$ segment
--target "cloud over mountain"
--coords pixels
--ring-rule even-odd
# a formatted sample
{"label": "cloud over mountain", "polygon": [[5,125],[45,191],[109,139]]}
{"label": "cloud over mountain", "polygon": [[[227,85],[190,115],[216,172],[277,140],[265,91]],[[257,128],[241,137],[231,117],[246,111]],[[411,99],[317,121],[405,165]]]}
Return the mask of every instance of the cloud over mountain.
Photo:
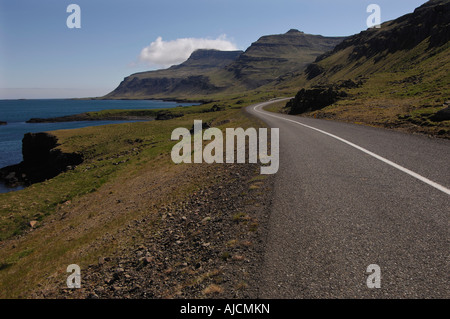
{"label": "cloud over mountain", "polygon": [[232,51],[237,50],[236,45],[227,39],[226,35],[220,35],[217,39],[197,38],[182,38],[170,41],[165,41],[159,36],[155,41],[141,51],[139,58],[140,61],[152,66],[157,66],[168,67],[172,65],[179,64],[187,60],[194,51],[198,49],[214,49],[224,51]]}

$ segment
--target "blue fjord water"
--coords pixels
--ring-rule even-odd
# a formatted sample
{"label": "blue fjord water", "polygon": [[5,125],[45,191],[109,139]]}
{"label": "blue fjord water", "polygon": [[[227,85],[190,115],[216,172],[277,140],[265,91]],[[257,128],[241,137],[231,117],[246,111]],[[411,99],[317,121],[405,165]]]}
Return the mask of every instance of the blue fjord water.
{"label": "blue fjord water", "polygon": [[[50,99],[48,100],[0,100],[0,121],[6,121],[8,125],[0,125],[0,168],[18,163],[22,161],[22,139],[25,134],[30,132],[34,133],[64,129],[68,129],[120,123],[125,121],[93,121],[50,123],[24,123],[31,118],[46,118],[77,114],[87,112],[114,109],[146,109],[169,108],[180,106],[187,106],[193,104],[150,100],[74,100]],[[12,191],[0,183],[0,193]]]}

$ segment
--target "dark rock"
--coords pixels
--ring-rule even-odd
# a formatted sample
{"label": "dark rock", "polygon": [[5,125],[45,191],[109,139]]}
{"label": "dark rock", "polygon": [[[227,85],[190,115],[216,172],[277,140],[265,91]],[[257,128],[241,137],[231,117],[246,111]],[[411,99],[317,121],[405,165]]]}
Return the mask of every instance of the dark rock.
{"label": "dark rock", "polygon": [[50,155],[50,151],[58,145],[56,137],[47,133],[29,133],[24,136],[22,143],[22,150],[23,158],[24,162],[28,163],[35,162],[47,162]]}
{"label": "dark rock", "polygon": [[285,34],[297,34],[301,33],[299,34],[303,34],[305,33],[296,29],[291,29]]}
{"label": "dark rock", "polygon": [[7,122],[5,121],[0,121],[0,125],[7,125]]}
{"label": "dark rock", "polygon": [[156,120],[169,120],[175,118],[181,117],[185,115],[182,113],[175,113],[170,111],[164,110],[162,110],[157,113]]}
{"label": "dark rock", "polygon": [[52,178],[61,173],[67,170],[69,166],[73,167],[82,163],[83,159],[82,154],[72,153],[64,153],[60,150],[56,148],[58,145],[56,136],[46,133],[26,133],[22,142],[22,147],[23,161],[19,164],[10,166],[0,169],[0,181],[3,181],[7,186],[28,185],[46,180]]}
{"label": "dark rock", "polygon": [[321,109],[336,102],[340,97],[345,97],[347,93],[338,90],[331,86],[327,87],[318,87],[310,89],[303,89],[298,92],[294,99],[290,100],[285,107],[290,109],[289,114],[300,114]]}
{"label": "dark rock", "polygon": [[148,114],[145,114],[145,110],[141,112],[137,111],[132,114],[133,115],[127,114],[123,114],[109,115],[107,114],[99,116],[93,116],[88,113],[83,113],[58,117],[46,118],[32,118],[25,123],[54,123],[65,122],[88,121],[119,121],[150,120],[148,121],[155,119],[151,116],[148,116]]}
{"label": "dark rock", "polygon": [[151,257],[150,257],[146,256],[148,257],[143,257],[138,260],[140,261],[144,264],[142,265],[147,265],[153,262],[153,258]]}
{"label": "dark rock", "polygon": [[19,182],[18,178],[16,176],[16,172],[9,172],[4,178],[4,180],[5,184],[10,186],[13,187],[17,186]]}
{"label": "dark rock", "polygon": [[215,112],[222,111],[226,108],[224,106],[220,106],[216,104],[214,105],[208,110],[205,112]]}
{"label": "dark rock", "polygon": [[91,117],[86,113],[80,113],[82,114],[71,115],[58,117],[50,118],[32,118],[29,120],[25,122],[27,123],[56,123],[63,122],[82,121],[86,121],[95,120],[95,119]]}
{"label": "dark rock", "polygon": [[338,86],[340,88],[344,88],[348,89],[361,87],[363,85],[363,81],[361,80],[360,80],[356,82],[350,79],[349,79],[341,82],[340,83]]}
{"label": "dark rock", "polygon": [[115,271],[114,276],[117,278],[119,278],[125,271],[123,268],[119,268]]}
{"label": "dark rock", "polygon": [[433,121],[439,122],[444,121],[450,120],[450,107],[448,107],[444,109],[439,111],[430,118]]}
{"label": "dark rock", "polygon": [[318,76],[324,72],[324,68],[315,63],[311,63],[306,69],[305,72],[307,76],[307,79],[310,80]]}

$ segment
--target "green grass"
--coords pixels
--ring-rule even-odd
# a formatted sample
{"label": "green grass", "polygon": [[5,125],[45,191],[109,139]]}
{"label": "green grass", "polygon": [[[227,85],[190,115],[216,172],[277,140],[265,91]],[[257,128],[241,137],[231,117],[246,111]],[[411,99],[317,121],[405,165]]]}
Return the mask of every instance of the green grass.
{"label": "green grass", "polygon": [[264,110],[271,112],[278,113],[283,112],[284,109],[287,102],[288,101],[281,101],[269,105],[265,107],[264,106]]}
{"label": "green grass", "polygon": [[349,96],[323,109],[305,115],[341,120],[349,122],[392,128],[444,137],[449,137],[450,121],[438,122],[433,122],[430,118],[433,114],[441,109],[444,102],[450,99],[450,74],[447,69],[450,62],[450,42],[438,48],[428,49],[430,40],[426,39],[411,50],[386,54],[382,60],[376,60],[383,52],[370,58],[364,57],[349,63],[349,56],[353,50],[351,46],[324,59],[318,63],[326,72],[309,81],[303,76],[283,84],[284,86],[295,85],[308,88],[319,84],[338,84],[344,80],[363,81],[363,85],[356,88],[344,89]]}
{"label": "green grass", "polygon": [[[166,185],[159,177],[168,179],[190,169],[187,165],[176,165],[170,161],[170,152],[176,141],[170,141],[171,131],[178,127],[192,128],[194,120],[202,120],[222,129],[229,127],[256,127],[262,124],[242,112],[240,108],[250,101],[241,99],[222,102],[226,107],[223,111],[207,112],[215,103],[181,109],[185,116],[167,121],[140,122],[90,127],[72,130],[62,130],[53,132],[58,138],[61,150],[65,152],[81,152],[86,160],[73,170],[61,174],[50,180],[33,185],[23,190],[0,195],[0,232],[2,248],[0,252],[0,297],[5,298],[29,297],[38,284],[45,285],[56,278],[63,283],[67,264],[78,263],[82,268],[96,262],[99,256],[107,256],[115,253],[120,245],[126,245],[137,241],[141,237],[116,237],[116,241],[108,239],[111,234],[121,234],[120,230],[137,219],[146,218],[149,225],[158,225],[157,215],[152,205],[162,206],[172,202],[176,198],[182,198],[204,186],[206,178],[185,179],[165,189]],[[139,197],[137,201],[142,201],[140,208],[125,209],[125,205],[115,201],[131,190],[126,187],[143,176],[148,176],[149,181],[155,180],[162,184],[153,190],[151,183],[148,190],[153,193],[161,187],[165,190],[153,203],[148,199]],[[28,224],[32,220],[39,220],[37,229],[31,229]],[[221,182],[212,176],[211,181]]]}
{"label": "green grass", "polygon": [[[60,149],[64,152],[81,152],[86,160],[74,170],[62,174],[50,180],[33,185],[21,191],[0,194],[0,240],[4,240],[12,236],[19,235],[27,228],[30,220],[41,220],[53,212],[57,207],[74,198],[91,193],[123,171],[133,170],[162,154],[169,154],[175,142],[170,141],[170,136],[173,129],[177,127],[185,127],[191,129],[194,119],[201,119],[206,122],[211,122],[217,118],[223,117],[225,113],[234,111],[212,112],[204,112],[210,109],[212,105],[190,107],[181,109],[185,116],[174,120],[130,123],[91,127],[73,130],[63,130],[54,132],[61,144]],[[98,116],[121,113],[121,111],[109,111],[97,112]],[[128,114],[136,114],[135,111],[122,111]]]}

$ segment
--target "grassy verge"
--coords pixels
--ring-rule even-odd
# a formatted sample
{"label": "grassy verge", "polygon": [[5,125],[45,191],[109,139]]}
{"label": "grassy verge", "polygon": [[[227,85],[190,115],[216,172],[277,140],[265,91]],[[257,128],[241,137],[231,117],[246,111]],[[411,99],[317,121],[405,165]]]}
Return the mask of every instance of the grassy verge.
{"label": "grassy verge", "polygon": [[304,114],[306,116],[344,121],[352,123],[392,129],[413,133],[419,133],[437,137],[450,138],[450,121],[434,121],[433,116],[439,111],[445,108],[440,102],[435,102],[431,104],[425,104],[421,101],[414,99],[405,98],[401,99],[395,98],[368,98],[343,100],[321,110]]}
{"label": "grassy verge", "polygon": [[285,106],[287,102],[288,101],[280,101],[269,105],[265,107],[264,106],[264,110],[271,112],[278,113],[283,113],[285,110]]}

